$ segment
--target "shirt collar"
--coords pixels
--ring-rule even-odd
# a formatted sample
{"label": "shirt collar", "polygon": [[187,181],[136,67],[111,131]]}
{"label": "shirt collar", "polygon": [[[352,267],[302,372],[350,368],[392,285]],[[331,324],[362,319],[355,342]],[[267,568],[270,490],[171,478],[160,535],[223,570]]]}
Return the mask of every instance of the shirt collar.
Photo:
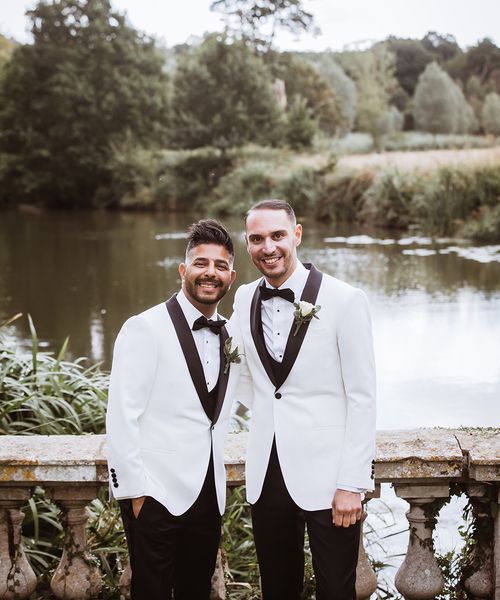
{"label": "shirt collar", "polygon": [[[182,289],[177,293],[177,300],[183,312],[190,329],[192,329],[194,323],[199,317],[204,315],[188,300]],[[219,316],[218,316],[217,309],[210,319],[213,320],[218,320]]]}
{"label": "shirt collar", "polygon": [[[277,289],[282,289],[287,288],[291,289],[294,293],[297,302],[301,296],[307,280],[309,272],[300,261],[297,261],[296,267],[294,271],[284,283],[280,285]],[[265,283],[266,287],[273,288],[273,286],[264,278]]]}

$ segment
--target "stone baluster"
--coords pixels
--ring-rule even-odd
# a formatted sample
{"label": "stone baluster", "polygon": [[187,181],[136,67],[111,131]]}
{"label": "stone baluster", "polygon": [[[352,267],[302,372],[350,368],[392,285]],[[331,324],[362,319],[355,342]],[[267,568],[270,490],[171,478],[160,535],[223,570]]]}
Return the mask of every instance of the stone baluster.
{"label": "stone baluster", "polygon": [[226,593],[224,572],[225,558],[221,549],[219,548],[217,556],[216,564],[214,573],[212,579],[211,592],[210,596],[210,600],[226,600]]}
{"label": "stone baluster", "polygon": [[47,489],[48,496],[61,505],[64,512],[65,539],[63,553],[51,581],[51,589],[57,599],[64,600],[88,600],[97,597],[102,587],[102,578],[96,563],[87,549],[86,533],[85,528],[88,517],[86,507],[97,495],[99,486],[88,486],[54,487]]}
{"label": "stone baluster", "polygon": [[21,600],[29,598],[36,588],[37,581],[36,576],[27,558],[23,548],[21,534],[21,526],[24,516],[20,508],[31,497],[31,489],[26,487],[14,487],[6,486],[0,488],[0,600]]}
{"label": "stone baluster", "polygon": [[119,581],[119,587],[120,593],[126,600],[130,600],[130,594],[131,572],[130,562],[127,558],[125,567],[122,572]]}
{"label": "stone baluster", "polygon": [[409,524],[409,542],[406,556],[395,577],[395,586],[406,600],[430,600],[442,592],[444,585],[443,577],[434,555],[432,537],[437,509],[441,507],[445,499],[449,497],[449,485],[412,485],[395,485],[397,495],[410,503],[410,509],[406,514]]}
{"label": "stone baluster", "polygon": [[471,561],[472,573],[464,582],[466,591],[474,598],[480,599],[487,598],[491,598],[493,591],[493,538],[494,526],[493,519],[490,512],[490,504],[491,500],[488,494],[488,490],[486,486],[482,484],[472,484],[468,486],[467,492],[472,506],[472,510],[475,521],[476,540]]}
{"label": "stone baluster", "polygon": [[363,532],[364,524],[367,515],[366,510],[366,506],[370,499],[380,497],[380,485],[377,485],[374,493],[368,494],[363,504],[363,513],[361,527],[361,532],[357,566],[356,573],[356,595],[358,600],[367,600],[377,590],[377,580],[376,575],[367,556],[364,546],[364,536]]}
{"label": "stone baluster", "polygon": [[494,555],[493,559],[494,571],[493,577],[494,585],[494,589],[493,600],[500,600],[500,484],[497,483],[494,495],[496,504],[494,512]]}

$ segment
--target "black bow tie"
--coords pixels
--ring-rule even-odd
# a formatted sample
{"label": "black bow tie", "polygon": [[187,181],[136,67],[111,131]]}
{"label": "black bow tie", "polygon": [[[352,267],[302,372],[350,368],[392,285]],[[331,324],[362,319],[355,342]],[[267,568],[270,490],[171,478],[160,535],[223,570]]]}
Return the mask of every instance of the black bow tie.
{"label": "black bow tie", "polygon": [[294,302],[295,298],[294,292],[290,288],[282,289],[270,288],[264,285],[261,285],[260,288],[261,299],[264,301],[268,300],[274,297],[280,297],[292,303]]}
{"label": "black bow tie", "polygon": [[220,319],[216,321],[208,319],[204,316],[200,316],[194,323],[192,329],[194,331],[204,328],[208,328],[214,333],[218,335],[220,334],[222,327],[226,324],[226,320]]}

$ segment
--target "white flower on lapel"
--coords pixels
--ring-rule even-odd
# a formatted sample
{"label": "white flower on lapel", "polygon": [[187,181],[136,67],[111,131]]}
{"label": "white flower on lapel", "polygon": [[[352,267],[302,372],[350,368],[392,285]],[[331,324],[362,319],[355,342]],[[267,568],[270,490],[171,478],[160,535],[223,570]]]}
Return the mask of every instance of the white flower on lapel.
{"label": "white flower on lapel", "polygon": [[225,361],[224,374],[227,374],[231,363],[235,363],[237,364],[241,363],[241,360],[239,351],[239,347],[236,345],[233,346],[233,337],[228,337],[224,344],[223,352],[224,350]]}
{"label": "white flower on lapel", "polygon": [[317,315],[322,306],[318,305],[314,305],[311,303],[305,301],[301,301],[294,303],[296,309],[293,314],[295,319],[294,322],[295,326],[294,337],[298,332],[303,323],[310,321],[313,318],[320,319]]}
{"label": "white flower on lapel", "polygon": [[299,301],[298,306],[299,304],[298,309],[302,317],[307,317],[315,310],[315,306],[311,303],[304,301]]}

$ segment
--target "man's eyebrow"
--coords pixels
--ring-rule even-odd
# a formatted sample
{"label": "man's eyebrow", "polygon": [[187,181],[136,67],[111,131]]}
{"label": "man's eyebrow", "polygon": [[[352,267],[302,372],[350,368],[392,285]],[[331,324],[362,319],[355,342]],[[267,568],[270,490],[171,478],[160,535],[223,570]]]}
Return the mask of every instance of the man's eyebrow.
{"label": "man's eyebrow", "polygon": [[[250,232],[248,235],[248,237],[257,237],[255,236],[261,237],[265,237],[266,234],[258,232]],[[286,228],[281,230],[276,230],[269,233],[269,235],[274,235],[278,233],[282,234],[287,232]]]}
{"label": "man's eyebrow", "polygon": [[[229,265],[229,261],[225,259],[214,259],[214,262],[218,264],[222,264]],[[209,262],[210,260],[209,258],[205,257],[197,257],[193,259],[193,262],[201,261],[205,262]]]}

